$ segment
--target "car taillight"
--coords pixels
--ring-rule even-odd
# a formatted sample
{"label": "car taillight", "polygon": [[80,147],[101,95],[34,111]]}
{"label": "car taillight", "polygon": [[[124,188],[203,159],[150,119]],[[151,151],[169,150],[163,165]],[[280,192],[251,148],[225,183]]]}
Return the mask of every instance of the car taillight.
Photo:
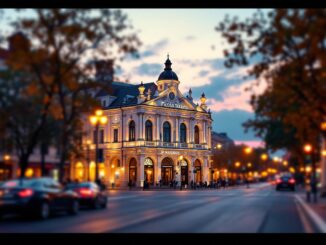
{"label": "car taillight", "polygon": [[292,184],[296,183],[295,182],[295,178],[294,180],[293,178],[288,181],[288,182]]}
{"label": "car taillight", "polygon": [[281,183],[281,181],[282,180],[278,179],[276,181],[277,184]]}
{"label": "car taillight", "polygon": [[87,189],[81,188],[83,189],[79,189],[79,194],[82,196],[92,196],[93,195],[93,191],[91,189]]}
{"label": "car taillight", "polygon": [[19,190],[18,195],[19,197],[24,198],[32,196],[34,192],[33,191],[32,189],[25,189],[20,191]]}

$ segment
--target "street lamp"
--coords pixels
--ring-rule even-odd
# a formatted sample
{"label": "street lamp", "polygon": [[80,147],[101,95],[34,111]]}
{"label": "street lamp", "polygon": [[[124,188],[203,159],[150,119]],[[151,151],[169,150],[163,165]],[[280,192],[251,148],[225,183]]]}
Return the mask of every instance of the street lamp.
{"label": "street lamp", "polygon": [[[316,204],[317,200],[317,193],[316,172],[315,156],[315,152],[311,144],[305,144],[303,148],[304,152],[311,157],[312,169],[308,168],[306,168],[307,172],[312,172],[311,177],[311,189],[314,196],[314,201]],[[307,196],[308,201],[310,201],[310,198]],[[308,192],[307,194],[309,195]]]}
{"label": "street lamp", "polygon": [[87,174],[88,172],[87,180],[90,180],[90,172],[89,174],[90,170],[90,148],[91,142],[92,141],[88,140],[86,141],[87,153],[86,159],[88,168],[87,171],[88,169]]}
{"label": "street lamp", "polygon": [[103,115],[103,111],[101,110],[96,110],[95,115],[90,116],[90,120],[91,124],[95,126],[95,130],[96,138],[95,136],[96,144],[96,157],[95,155],[96,172],[95,177],[96,175],[96,181],[100,180],[99,179],[98,161],[98,133],[99,125],[101,124],[103,125],[107,123],[107,117]]}
{"label": "street lamp", "polygon": [[222,144],[218,143],[216,147],[217,149],[221,149],[222,148]]}

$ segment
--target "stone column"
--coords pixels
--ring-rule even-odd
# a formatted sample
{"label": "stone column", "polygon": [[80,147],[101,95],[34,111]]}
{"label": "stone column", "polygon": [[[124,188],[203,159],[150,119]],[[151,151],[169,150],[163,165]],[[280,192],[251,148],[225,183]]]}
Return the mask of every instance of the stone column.
{"label": "stone column", "polygon": [[157,155],[157,167],[154,171],[158,174],[156,175],[157,177],[157,181],[158,183],[161,178],[161,165],[162,157],[161,155]]}
{"label": "stone column", "polygon": [[212,128],[210,124],[209,123],[208,130],[208,149],[211,149],[211,128]]}
{"label": "stone column", "polygon": [[160,119],[160,115],[157,115],[156,120],[157,124],[156,125],[156,133],[157,137],[156,140],[159,141],[160,141],[160,136],[161,128]]}
{"label": "stone column", "polygon": [[[123,154],[120,165],[121,169],[120,167],[120,184],[122,187],[126,187],[129,180],[128,175],[126,173],[128,172],[126,166],[127,166],[126,161],[127,155],[125,154]],[[121,170],[123,167],[124,171]]]}
{"label": "stone column", "polygon": [[208,159],[206,158],[204,158],[203,169],[203,182],[207,181],[207,183],[209,183],[209,179],[208,175],[209,175]]}
{"label": "stone column", "polygon": [[191,118],[190,121],[190,143],[194,143],[194,119]]}
{"label": "stone column", "polygon": [[179,117],[176,117],[175,120],[175,141],[178,142],[179,142]]}
{"label": "stone column", "polygon": [[139,182],[139,186],[142,187],[143,187],[144,183],[144,158],[145,158],[144,154],[141,154],[139,157],[139,161],[138,166],[139,172],[138,170],[139,174],[138,176],[139,178],[138,177]]}
{"label": "stone column", "polygon": [[142,113],[141,116],[141,139],[144,140],[145,139],[144,134],[145,136],[144,127],[144,113]]}
{"label": "stone column", "polygon": [[203,124],[203,142],[201,143],[207,143],[207,140],[206,135],[207,137],[206,133],[207,129],[206,131],[206,121],[204,121]]}
{"label": "stone column", "polygon": [[108,117],[108,121],[107,132],[107,142],[111,143],[112,141],[113,143],[113,138],[112,134],[113,136],[112,127],[112,117]]}
{"label": "stone column", "polygon": [[137,116],[135,120],[136,122],[135,121],[136,125],[136,133],[135,131],[136,135],[136,139],[137,141],[140,137],[139,136],[139,127],[140,123],[139,119],[139,115],[137,112]]}
{"label": "stone column", "polygon": [[138,117],[138,128],[137,126],[138,130],[138,137],[139,141],[141,139],[143,134],[142,133],[142,115],[141,113],[137,113]]}

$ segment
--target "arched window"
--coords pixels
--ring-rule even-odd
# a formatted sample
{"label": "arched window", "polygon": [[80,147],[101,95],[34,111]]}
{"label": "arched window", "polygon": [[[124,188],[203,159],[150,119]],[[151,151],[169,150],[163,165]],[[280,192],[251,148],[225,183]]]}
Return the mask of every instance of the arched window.
{"label": "arched window", "polygon": [[145,124],[145,137],[146,141],[151,141],[153,140],[152,137],[153,139],[152,134],[152,122],[149,120],[147,120]]}
{"label": "arched window", "polygon": [[186,137],[187,132],[186,125],[183,123],[181,123],[180,126],[180,142],[182,143],[186,143],[187,139],[187,135]]}
{"label": "arched window", "polygon": [[129,124],[129,141],[135,141],[135,122],[133,121],[132,120]]}
{"label": "arched window", "polygon": [[163,141],[166,142],[171,142],[171,127],[169,122],[164,122],[163,127]]}
{"label": "arched window", "polygon": [[194,131],[195,136],[194,134],[195,141],[195,144],[199,144],[199,127],[196,125],[194,128],[195,133]]}

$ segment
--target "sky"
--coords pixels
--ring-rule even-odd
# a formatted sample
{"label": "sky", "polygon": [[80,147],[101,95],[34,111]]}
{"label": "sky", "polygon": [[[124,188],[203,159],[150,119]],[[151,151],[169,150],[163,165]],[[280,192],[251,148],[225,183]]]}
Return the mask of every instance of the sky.
{"label": "sky", "polygon": [[[254,80],[244,80],[243,77],[246,73],[247,68],[238,68],[228,69],[224,67],[223,49],[227,48],[227,44],[215,29],[219,22],[223,20],[227,13],[230,17],[236,16],[242,19],[252,16],[256,9],[121,9],[127,15],[129,20],[142,43],[139,49],[140,58],[136,59],[129,56],[118,64],[120,68],[116,70],[116,76],[119,80],[137,84],[141,82],[156,82],[159,75],[164,70],[164,63],[168,53],[172,62],[172,69],[177,74],[180,81],[179,89],[185,94],[192,88],[194,100],[199,101],[200,95],[204,92],[206,96],[208,107],[212,110],[213,130],[217,132],[224,132],[238,143],[243,143],[253,146],[262,145],[262,141],[251,132],[245,133],[241,123],[255,116],[249,102],[251,93],[245,92],[245,88]],[[259,93],[263,91],[264,83],[254,90]],[[11,19],[15,18],[14,12],[10,10],[5,11],[11,14]],[[5,28],[5,22],[1,22],[0,28]]]}
{"label": "sky", "polygon": [[[117,75],[120,79],[130,81],[130,83],[155,82],[163,69],[167,54],[169,54],[173,71],[177,74],[180,81],[179,89],[185,94],[191,87],[194,99],[198,101],[200,96],[204,92],[208,100],[208,105],[212,112],[213,124],[213,130],[219,132],[226,132],[228,136],[238,143],[243,143],[253,146],[263,145],[261,140],[255,136],[253,132],[245,133],[241,123],[255,116],[249,102],[251,93],[243,91],[254,80],[244,80],[243,77],[246,73],[247,68],[226,69],[223,64],[224,60],[223,51],[228,45],[214,29],[227,13],[230,17],[237,16],[242,20],[252,15],[257,9],[123,9],[130,20],[143,44],[140,49],[140,59],[128,59],[121,63],[122,70],[118,70]],[[264,88],[263,84],[255,89],[259,94]]]}

